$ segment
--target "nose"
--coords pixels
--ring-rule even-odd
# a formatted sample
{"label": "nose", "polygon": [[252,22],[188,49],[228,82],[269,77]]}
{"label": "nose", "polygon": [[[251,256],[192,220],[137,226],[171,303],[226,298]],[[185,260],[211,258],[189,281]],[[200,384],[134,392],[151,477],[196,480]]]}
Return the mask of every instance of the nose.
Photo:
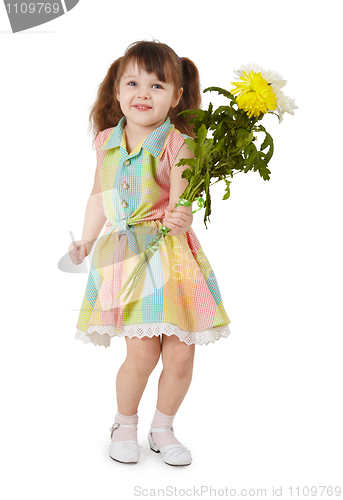
{"label": "nose", "polygon": [[149,89],[148,89],[144,87],[145,88],[141,87],[143,88],[139,89],[138,96],[139,98],[146,99],[150,97],[150,94]]}

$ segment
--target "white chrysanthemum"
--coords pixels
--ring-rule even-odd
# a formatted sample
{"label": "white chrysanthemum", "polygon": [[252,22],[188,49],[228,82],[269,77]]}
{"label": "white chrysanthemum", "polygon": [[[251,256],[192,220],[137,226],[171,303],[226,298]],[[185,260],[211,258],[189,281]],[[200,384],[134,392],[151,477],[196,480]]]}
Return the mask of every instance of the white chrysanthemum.
{"label": "white chrysanthemum", "polygon": [[283,119],[283,115],[285,111],[286,112],[292,115],[294,115],[294,111],[293,110],[298,108],[299,107],[295,104],[294,99],[292,99],[284,95],[283,91],[278,88],[277,86],[272,84],[271,86],[276,98],[276,107],[275,111],[279,116],[279,122],[280,124]]}
{"label": "white chrysanthemum", "polygon": [[[249,63],[245,65],[241,65],[240,69],[233,72],[238,76],[237,80],[238,79],[242,76],[243,76],[243,71],[245,71],[248,75],[250,71],[253,71],[257,73],[263,71],[263,68],[255,64],[251,64]],[[261,75],[263,78],[262,74],[261,72]]]}
{"label": "white chrysanthemum", "polygon": [[240,69],[233,72],[240,78],[243,74],[244,70],[248,75],[251,70],[257,73],[261,73],[262,78],[264,78],[267,82],[277,86],[279,89],[285,86],[288,80],[283,80],[280,74],[275,71],[271,70],[265,70],[261,67],[255,64],[248,64],[246,65],[241,65]]}

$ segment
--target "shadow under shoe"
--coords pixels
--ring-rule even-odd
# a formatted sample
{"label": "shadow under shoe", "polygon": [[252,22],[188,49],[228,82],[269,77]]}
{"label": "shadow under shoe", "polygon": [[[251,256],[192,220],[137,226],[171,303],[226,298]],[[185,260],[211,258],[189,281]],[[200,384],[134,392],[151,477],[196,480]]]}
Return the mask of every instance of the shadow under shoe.
{"label": "shadow under shoe", "polygon": [[[112,459],[119,462],[124,463],[130,464],[137,463],[140,458],[140,450],[141,446],[139,446],[137,441],[133,440],[127,440],[125,441],[111,441],[109,448],[109,454]],[[137,429],[137,424],[128,425],[124,424],[114,423],[110,429],[111,433],[110,438],[112,438],[113,432],[121,426],[124,427],[132,427]]]}
{"label": "shadow under shoe", "polygon": [[152,435],[153,432],[157,432],[174,431],[173,425],[172,427],[162,428],[161,427],[153,428],[151,427],[148,434],[148,439],[151,450],[157,453],[161,453],[164,461],[166,464],[174,466],[183,466],[190,465],[192,461],[191,453],[186,447],[180,444],[171,444],[163,446],[160,448],[153,442]]}

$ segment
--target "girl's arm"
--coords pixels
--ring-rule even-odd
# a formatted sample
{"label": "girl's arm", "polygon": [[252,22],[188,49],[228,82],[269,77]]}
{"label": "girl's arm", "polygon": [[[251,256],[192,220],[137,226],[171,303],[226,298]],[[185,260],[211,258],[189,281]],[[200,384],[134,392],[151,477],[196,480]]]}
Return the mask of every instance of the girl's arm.
{"label": "girl's arm", "polygon": [[83,259],[90,254],[92,247],[105,223],[107,219],[104,213],[100,177],[100,161],[98,156],[97,159],[97,164],[93,188],[87,203],[83,230],[81,240],[76,241],[71,244],[68,249],[72,262],[77,265],[82,263]]}
{"label": "girl's arm", "polygon": [[183,171],[187,168],[187,165],[181,166],[176,166],[179,161],[183,158],[191,158],[195,157],[185,144],[183,144],[175,160],[174,164],[171,168],[170,179],[170,191],[169,204],[167,208],[163,222],[166,226],[172,230],[168,232],[168,235],[175,236],[181,235],[189,229],[193,221],[192,207],[180,206],[174,208],[180,200],[180,197],[188,185],[188,180],[182,177]]}
{"label": "girl's arm", "polygon": [[93,245],[104,225],[107,219],[104,213],[100,177],[100,160],[97,155],[97,164],[93,188],[87,203],[84,224],[81,240],[86,240]]}

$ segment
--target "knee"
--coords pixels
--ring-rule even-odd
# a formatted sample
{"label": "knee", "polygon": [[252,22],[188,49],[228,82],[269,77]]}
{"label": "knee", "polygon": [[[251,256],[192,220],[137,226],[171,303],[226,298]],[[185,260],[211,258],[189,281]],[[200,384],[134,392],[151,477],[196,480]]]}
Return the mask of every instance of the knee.
{"label": "knee", "polygon": [[194,345],[189,346],[185,344],[181,344],[172,347],[165,352],[164,353],[162,349],[162,357],[163,367],[170,372],[171,372],[176,376],[184,376],[188,374],[193,370],[194,356]]}
{"label": "knee", "polygon": [[160,342],[159,337],[157,338],[158,342],[148,342],[153,339],[144,338],[140,339],[134,339],[136,340],[134,349],[128,350],[127,359],[131,363],[133,368],[137,371],[143,375],[150,374],[157,364],[160,357],[161,348],[160,347]]}

